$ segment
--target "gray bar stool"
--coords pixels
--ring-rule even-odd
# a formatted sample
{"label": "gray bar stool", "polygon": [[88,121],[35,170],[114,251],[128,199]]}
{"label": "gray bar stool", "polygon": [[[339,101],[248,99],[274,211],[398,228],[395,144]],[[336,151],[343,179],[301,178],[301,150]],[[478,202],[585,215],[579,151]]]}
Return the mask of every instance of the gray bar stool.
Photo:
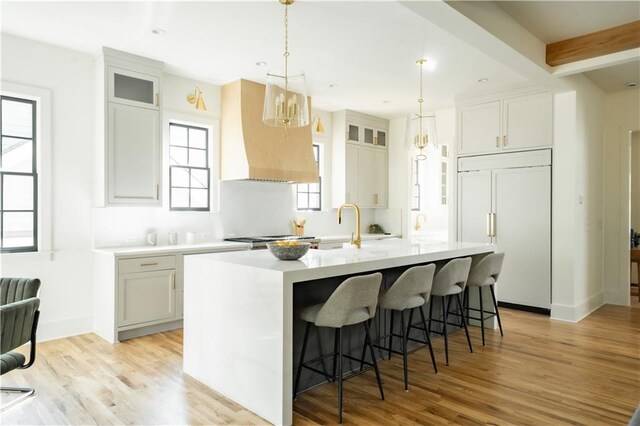
{"label": "gray bar stool", "polygon": [[[501,336],[503,336],[503,332],[497,302],[495,295],[494,286],[498,279],[503,263],[504,257],[504,253],[495,253],[487,255],[483,258],[471,269],[467,283],[467,290],[465,294],[465,307],[467,314],[467,321],[473,319],[481,322],[482,345],[485,346],[485,330],[484,321],[495,316],[497,319]],[[489,286],[493,302],[494,311],[485,311],[483,306],[482,289]],[[480,309],[469,307],[468,299],[470,288],[474,287],[478,289],[479,303]],[[469,311],[479,312],[479,318],[469,316]]]}
{"label": "gray bar stool", "polygon": [[470,352],[473,352],[470,338],[466,322],[464,319],[464,313],[463,306],[460,295],[464,291],[472,260],[469,256],[466,258],[460,258],[451,260],[439,271],[435,274],[431,295],[441,297],[443,318],[442,321],[433,318],[433,296],[430,302],[430,311],[428,327],[429,332],[431,332],[431,322],[439,322],[443,324],[441,333],[444,337],[445,347],[445,360],[447,366],[448,364],[448,336],[447,332],[448,318],[450,312],[449,307],[453,298],[456,301],[461,322],[464,328]]}
{"label": "gray bar stool", "polygon": [[[326,376],[330,379],[325,373],[312,367],[307,364],[323,359],[329,356],[333,356],[333,380],[335,380],[336,372],[336,359],[338,372],[338,417],[340,424],[342,420],[343,382],[343,370],[342,361],[343,357],[373,366],[382,400],[384,400],[384,394],[381,380],[370,336],[369,322],[375,315],[382,278],[382,274],[378,272],[373,274],[348,278],[340,284],[325,303],[312,306],[303,309],[300,314],[300,318],[306,322],[305,334],[293,392],[293,399],[297,397],[302,368],[306,368]],[[335,345],[333,353],[305,363],[304,358],[306,350],[311,323],[318,327],[327,327],[335,329]],[[369,349],[372,359],[372,363],[364,362],[364,355],[362,359],[355,358],[342,352],[342,327],[361,323],[365,326],[365,344]]]}
{"label": "gray bar stool", "polygon": [[[389,359],[392,353],[403,354],[404,383],[405,390],[408,390],[407,340],[410,340],[427,344],[430,354],[435,373],[437,373],[437,367],[427,327],[423,306],[429,301],[435,269],[434,263],[429,265],[412,267],[403,272],[388,291],[380,296],[379,303],[379,308],[391,310],[391,316],[389,338],[389,346],[385,348],[379,347],[388,351]],[[409,338],[413,314],[417,308],[421,317],[422,327],[415,327],[424,330],[425,341]],[[402,335],[394,334],[394,318],[397,312],[400,316]],[[392,341],[394,336],[402,338],[402,352],[392,350]],[[404,311],[409,309],[409,325],[405,329]]]}

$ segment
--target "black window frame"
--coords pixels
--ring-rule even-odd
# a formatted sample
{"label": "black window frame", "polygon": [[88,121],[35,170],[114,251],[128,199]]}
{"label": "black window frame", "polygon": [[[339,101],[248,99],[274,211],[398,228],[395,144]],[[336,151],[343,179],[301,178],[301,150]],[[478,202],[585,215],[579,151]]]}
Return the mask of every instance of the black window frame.
{"label": "black window frame", "polygon": [[[38,105],[36,100],[21,98],[13,96],[0,95],[0,196],[0,227],[0,253],[38,252],[38,192],[37,149],[37,109]],[[31,138],[10,135],[4,134],[3,129],[2,116],[2,105],[5,100],[30,104],[32,108],[32,133]],[[15,139],[30,140],[32,145],[32,172],[10,172],[2,170],[2,146],[1,142],[5,137]],[[33,180],[33,201],[32,210],[4,210],[4,177],[9,175],[18,176],[30,176]],[[15,247],[4,248],[4,213],[32,213],[33,217],[33,245],[29,246]]]}
{"label": "black window frame", "polygon": [[412,206],[411,211],[421,211],[421,189],[419,181],[419,168],[420,160],[414,159],[414,163],[413,182]]}
{"label": "black window frame", "polygon": [[[185,165],[171,165],[171,158],[169,169],[169,211],[192,211],[207,212],[211,211],[211,173],[209,161],[209,133],[210,129],[208,127],[175,122],[169,121],[169,135],[171,134],[171,126],[181,127],[187,129],[187,146],[173,145],[170,136],[169,137],[169,157],[171,154],[171,147],[187,148],[187,165],[190,151],[191,150],[205,151],[205,155],[206,167],[201,167]],[[191,207],[191,189],[203,189],[191,186],[191,170],[205,170],[207,174],[206,191],[207,189],[207,207]],[[172,196],[174,188],[189,189],[189,207],[173,207],[173,203]],[[189,139],[190,129],[202,130],[205,131],[205,148],[195,148],[190,146]],[[186,169],[189,171],[189,186],[175,186],[172,184],[173,180],[173,170],[177,168]]]}
{"label": "black window frame", "polygon": [[[322,211],[322,178],[320,175],[320,144],[316,143],[313,143],[313,148],[314,152],[319,175],[318,186],[318,191],[309,191],[309,184],[296,184],[296,211]],[[318,195],[319,202],[318,207],[309,207],[309,196],[310,194]],[[300,194],[307,194],[307,208],[300,208]],[[306,187],[306,190],[303,189]]]}

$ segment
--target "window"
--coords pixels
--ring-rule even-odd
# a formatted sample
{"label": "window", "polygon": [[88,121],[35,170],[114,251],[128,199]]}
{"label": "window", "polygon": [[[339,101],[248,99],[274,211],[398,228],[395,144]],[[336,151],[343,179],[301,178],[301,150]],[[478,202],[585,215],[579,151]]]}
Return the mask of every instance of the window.
{"label": "window", "polygon": [[[322,178],[320,175],[318,183],[302,184],[297,184],[297,210],[302,210],[321,211],[321,188]],[[320,173],[320,146],[317,144],[313,144],[313,150],[317,168]]]}
{"label": "window", "polygon": [[209,129],[207,128],[175,123],[171,122],[169,126],[169,148],[170,168],[169,172],[170,204],[170,210],[179,211],[210,211],[210,179],[209,156]]}
{"label": "window", "polygon": [[413,173],[413,181],[412,192],[413,190],[412,199],[412,205],[411,210],[415,211],[419,211],[421,208],[421,193],[420,195],[421,190],[419,182],[419,164],[420,164],[419,160],[414,160]]}
{"label": "window", "polygon": [[0,130],[1,140],[0,163],[0,241],[1,253],[38,251],[38,182],[36,148],[37,127],[36,110],[36,100],[7,96],[1,96],[0,103]]}
{"label": "window", "polygon": [[447,185],[448,163],[448,145],[441,145],[441,168],[440,172],[441,180],[441,193],[440,195],[441,205],[448,205],[447,194]]}

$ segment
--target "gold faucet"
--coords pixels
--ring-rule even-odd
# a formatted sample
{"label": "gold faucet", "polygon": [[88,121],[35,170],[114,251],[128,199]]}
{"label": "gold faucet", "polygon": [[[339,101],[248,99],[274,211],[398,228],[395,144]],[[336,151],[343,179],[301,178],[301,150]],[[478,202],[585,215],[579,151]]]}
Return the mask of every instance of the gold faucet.
{"label": "gold faucet", "polygon": [[414,228],[417,231],[419,231],[421,227],[419,221],[420,217],[422,217],[424,218],[424,222],[426,225],[426,221],[427,219],[425,214],[424,214],[421,213],[416,216],[416,220]]}
{"label": "gold faucet", "polygon": [[355,210],[356,218],[356,231],[355,233],[356,237],[354,240],[354,233],[351,234],[351,239],[350,243],[354,245],[359,249],[361,248],[361,243],[362,243],[361,239],[360,226],[360,211],[359,207],[355,204],[351,203],[345,203],[340,206],[337,213],[338,223],[341,224],[341,220],[342,210],[345,207],[350,207]]}

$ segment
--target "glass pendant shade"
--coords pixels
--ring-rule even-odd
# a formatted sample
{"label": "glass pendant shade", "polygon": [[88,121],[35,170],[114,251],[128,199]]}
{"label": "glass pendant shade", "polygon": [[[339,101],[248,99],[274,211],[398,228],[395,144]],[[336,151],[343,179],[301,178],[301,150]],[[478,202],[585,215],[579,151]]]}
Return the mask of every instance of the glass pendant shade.
{"label": "glass pendant shade", "polygon": [[435,116],[420,116],[416,114],[410,117],[408,121],[407,134],[407,145],[410,149],[419,151],[415,158],[421,160],[425,160],[428,152],[434,150],[438,145],[436,127],[436,121]]}
{"label": "glass pendant shade", "polygon": [[274,72],[270,71],[267,75],[267,79],[263,112],[263,122],[268,125],[276,127],[303,127],[309,125],[309,111],[307,98],[305,77],[304,73],[299,72],[288,75],[284,72]]}

